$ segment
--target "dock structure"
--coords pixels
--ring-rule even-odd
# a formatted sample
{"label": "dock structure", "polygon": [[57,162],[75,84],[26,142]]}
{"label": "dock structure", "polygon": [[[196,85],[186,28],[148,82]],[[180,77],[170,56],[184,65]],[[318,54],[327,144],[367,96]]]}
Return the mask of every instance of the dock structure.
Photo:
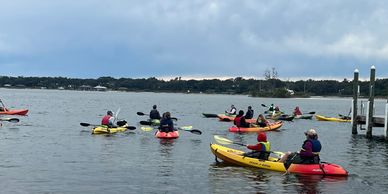
{"label": "dock structure", "polygon": [[[357,68],[354,72],[353,89],[352,112],[353,112],[352,117],[352,134],[357,134],[357,126],[360,126],[360,129],[367,129],[366,134],[367,138],[372,138],[372,127],[384,127],[384,135],[386,140],[388,140],[388,100],[385,107],[385,117],[380,117],[374,116],[374,100],[375,78],[375,66],[371,67],[370,75],[369,98],[366,104],[366,112],[364,112],[364,105],[365,104],[361,103],[361,115],[358,115],[358,98],[360,91],[358,80],[359,80],[359,72]],[[365,128],[362,128],[362,125],[365,125]]]}

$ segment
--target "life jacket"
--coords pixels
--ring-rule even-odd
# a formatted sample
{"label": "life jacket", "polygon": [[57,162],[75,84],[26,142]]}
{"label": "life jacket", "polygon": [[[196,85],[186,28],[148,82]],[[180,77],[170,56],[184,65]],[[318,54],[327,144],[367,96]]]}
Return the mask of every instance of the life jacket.
{"label": "life jacket", "polygon": [[258,143],[262,145],[262,150],[261,151],[269,152],[270,150],[270,142],[266,141],[267,142],[260,142]]}
{"label": "life jacket", "polygon": [[[308,139],[304,141],[303,145],[307,142],[309,141],[312,145],[312,152],[317,155],[318,155],[321,150],[322,147],[320,141],[313,139]],[[304,150],[303,147],[302,150]]]}
{"label": "life jacket", "polygon": [[112,117],[109,115],[105,115],[107,116],[104,116],[101,122],[101,125],[109,125],[109,119]]}
{"label": "life jacket", "polygon": [[237,127],[241,127],[241,120],[242,116],[237,116],[236,118],[235,116],[234,123]]}

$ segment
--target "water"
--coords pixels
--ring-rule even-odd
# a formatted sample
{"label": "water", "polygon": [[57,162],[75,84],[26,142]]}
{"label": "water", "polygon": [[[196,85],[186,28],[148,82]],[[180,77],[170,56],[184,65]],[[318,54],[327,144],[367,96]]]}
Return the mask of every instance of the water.
{"label": "water", "polygon": [[[339,164],[349,171],[350,175],[346,178],[339,178],[316,176],[284,175],[278,172],[220,164],[216,164],[209,147],[210,142],[214,142],[213,135],[221,135],[227,138],[245,143],[255,143],[256,134],[234,134],[227,131],[231,123],[218,122],[217,119],[203,118],[201,112],[220,113],[234,104],[239,109],[252,105],[256,115],[265,110],[260,104],[276,104],[289,113],[297,104],[305,112],[315,111],[319,114],[332,116],[348,113],[352,99],[336,98],[286,99],[254,98],[243,96],[188,94],[102,92],[61,91],[51,90],[26,90],[0,89],[1,97],[8,107],[30,109],[29,116],[19,117],[21,121],[15,124],[4,122],[0,130],[0,179],[1,193],[285,193],[382,193],[387,192],[388,145],[381,136],[384,132],[380,127],[373,130],[375,137],[370,140],[365,138],[365,131],[359,131],[360,135],[351,135],[350,123],[321,122],[313,120],[298,120],[294,122],[286,122],[279,132],[268,132],[267,135],[272,144],[272,149],[282,151],[298,151],[305,137],[302,133],[311,127],[317,129],[323,148],[321,155],[322,160]],[[147,117],[135,115],[137,111],[148,113],[154,103],[158,105],[160,112],[171,111],[173,116],[178,118],[178,125],[192,125],[203,132],[201,136],[182,131],[179,139],[168,141],[156,139],[151,132],[141,131],[138,122]],[[137,126],[136,130],[108,136],[90,134],[90,128],[80,126],[79,122],[99,123],[101,118],[108,109],[115,111],[121,107],[119,118],[127,120],[129,124]],[[382,115],[384,110],[384,101],[378,100],[376,104],[376,113]],[[235,148],[246,149],[238,146],[230,145]]]}

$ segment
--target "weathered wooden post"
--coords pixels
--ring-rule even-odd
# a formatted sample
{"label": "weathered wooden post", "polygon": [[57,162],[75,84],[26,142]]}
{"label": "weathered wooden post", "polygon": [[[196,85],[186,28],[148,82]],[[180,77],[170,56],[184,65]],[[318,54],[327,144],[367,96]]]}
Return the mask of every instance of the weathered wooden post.
{"label": "weathered wooden post", "polygon": [[384,122],[385,120],[384,127],[384,135],[386,140],[388,140],[388,99],[386,104],[385,111],[385,118]]}
{"label": "weathered wooden post", "polygon": [[366,120],[367,132],[366,134],[367,138],[371,138],[372,136],[372,132],[373,122],[372,124],[374,106],[374,91],[375,85],[374,87],[375,81],[375,66],[373,66],[371,67],[370,78],[370,94],[367,109],[368,111]]}
{"label": "weathered wooden post", "polygon": [[359,70],[357,69],[356,68],[354,72],[353,89],[353,95],[352,112],[353,112],[351,120],[352,124],[352,134],[357,134],[357,122],[355,121],[357,116],[358,110],[357,111],[358,94],[358,88]]}

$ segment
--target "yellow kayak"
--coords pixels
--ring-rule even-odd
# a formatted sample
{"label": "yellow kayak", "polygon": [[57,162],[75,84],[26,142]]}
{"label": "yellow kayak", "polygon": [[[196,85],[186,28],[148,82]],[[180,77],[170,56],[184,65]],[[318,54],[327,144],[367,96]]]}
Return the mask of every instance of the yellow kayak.
{"label": "yellow kayak", "polygon": [[331,117],[327,117],[320,115],[315,115],[316,119],[319,121],[327,121],[342,122],[351,122],[351,120],[349,119],[344,119]]}
{"label": "yellow kayak", "polygon": [[[260,160],[256,158],[246,157],[248,156],[243,156],[244,152],[242,151],[226,147],[216,144],[210,144],[211,150],[216,157],[221,159],[225,162],[241,166],[253,167],[265,169],[275,171],[286,172],[285,164],[281,162],[278,162],[278,158],[269,157],[269,160]],[[291,163],[287,171],[291,173],[304,174],[329,175],[342,176],[348,176],[348,172],[340,166],[332,163],[328,163],[324,162],[319,164],[297,164]]]}
{"label": "yellow kayak", "polygon": [[128,124],[126,124],[123,126],[111,128],[107,128],[109,127],[105,125],[101,125],[93,128],[92,130],[92,134],[110,134],[119,132],[123,132],[127,130],[128,130]]}
{"label": "yellow kayak", "polygon": [[229,163],[241,166],[254,167],[266,169],[276,171],[285,172],[286,170],[284,164],[280,162],[277,162],[278,158],[269,157],[269,160],[260,160],[256,158],[244,157],[243,155],[245,152],[226,147],[216,144],[212,144],[210,145],[212,153],[218,158],[228,163]]}

